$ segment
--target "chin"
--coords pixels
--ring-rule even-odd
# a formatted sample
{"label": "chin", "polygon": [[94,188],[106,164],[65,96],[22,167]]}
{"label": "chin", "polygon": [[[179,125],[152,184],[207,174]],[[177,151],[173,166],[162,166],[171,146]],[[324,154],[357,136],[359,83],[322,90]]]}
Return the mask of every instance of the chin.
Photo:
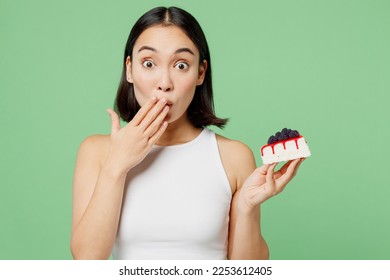
{"label": "chin", "polygon": [[182,122],[184,117],[186,116],[183,115],[179,116],[170,114],[169,112],[165,119],[168,123],[169,124],[171,124],[177,122]]}
{"label": "chin", "polygon": [[173,123],[179,119],[175,118],[171,117],[173,116],[168,115],[165,119],[166,122],[167,120],[168,124],[169,124]]}

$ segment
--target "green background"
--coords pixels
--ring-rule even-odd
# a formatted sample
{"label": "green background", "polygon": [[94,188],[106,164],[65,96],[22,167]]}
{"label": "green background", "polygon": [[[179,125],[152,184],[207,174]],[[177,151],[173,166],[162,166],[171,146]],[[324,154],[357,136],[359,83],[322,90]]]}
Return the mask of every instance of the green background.
{"label": "green background", "polygon": [[69,241],[70,237],[72,180],[76,154],[81,141],[89,135],[110,133],[110,121],[105,109],[112,106],[120,75],[123,50],[130,29],[138,17],[151,8],[160,5],[175,5],[186,9],[196,17],[206,33],[211,50],[217,114],[222,117],[229,117],[230,121],[225,130],[214,129],[227,137],[243,141],[252,148],[260,165],[259,149],[273,133],[285,127],[297,129],[306,137],[313,155],[303,163],[297,176],[281,194],[266,202],[262,208],[262,231],[270,247],[272,259],[390,259],[390,202],[389,163],[390,23],[390,1],[347,1],[338,0],[316,1],[212,1],[208,0],[194,1],[24,1],[0,0],[0,120],[1,124],[0,199],[0,259],[70,259]]}

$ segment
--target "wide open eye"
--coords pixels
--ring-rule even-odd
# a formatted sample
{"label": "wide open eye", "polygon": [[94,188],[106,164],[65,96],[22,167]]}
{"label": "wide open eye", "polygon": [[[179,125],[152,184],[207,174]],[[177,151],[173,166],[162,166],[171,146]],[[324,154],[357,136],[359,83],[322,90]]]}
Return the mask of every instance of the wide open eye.
{"label": "wide open eye", "polygon": [[142,65],[147,68],[151,68],[155,66],[155,65],[152,61],[148,60],[146,60],[142,62]]}
{"label": "wide open eye", "polygon": [[180,62],[176,64],[175,67],[176,68],[180,70],[187,70],[189,67],[188,63],[182,62]]}

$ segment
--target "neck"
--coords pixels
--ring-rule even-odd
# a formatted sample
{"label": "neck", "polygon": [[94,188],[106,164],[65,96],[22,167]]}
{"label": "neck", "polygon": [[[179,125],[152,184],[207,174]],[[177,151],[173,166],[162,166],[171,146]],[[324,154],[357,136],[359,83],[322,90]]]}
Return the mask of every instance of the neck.
{"label": "neck", "polygon": [[201,128],[195,128],[185,115],[183,117],[169,124],[164,133],[157,142],[156,145],[163,146],[169,146],[187,143],[195,138],[200,134]]}

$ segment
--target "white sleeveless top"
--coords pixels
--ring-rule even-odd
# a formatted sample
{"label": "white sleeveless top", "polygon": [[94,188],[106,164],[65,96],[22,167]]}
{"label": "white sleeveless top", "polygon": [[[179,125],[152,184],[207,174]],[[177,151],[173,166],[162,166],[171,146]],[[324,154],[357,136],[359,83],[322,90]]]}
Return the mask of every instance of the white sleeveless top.
{"label": "white sleeveless top", "polygon": [[145,159],[138,165],[130,171],[127,177],[121,216],[116,240],[113,250],[113,259],[154,259],[158,260],[167,259],[225,259],[227,255],[227,246],[230,204],[232,195],[230,185],[221,161],[215,134],[205,127],[200,134],[193,140],[184,144],[172,146],[154,146]]}

